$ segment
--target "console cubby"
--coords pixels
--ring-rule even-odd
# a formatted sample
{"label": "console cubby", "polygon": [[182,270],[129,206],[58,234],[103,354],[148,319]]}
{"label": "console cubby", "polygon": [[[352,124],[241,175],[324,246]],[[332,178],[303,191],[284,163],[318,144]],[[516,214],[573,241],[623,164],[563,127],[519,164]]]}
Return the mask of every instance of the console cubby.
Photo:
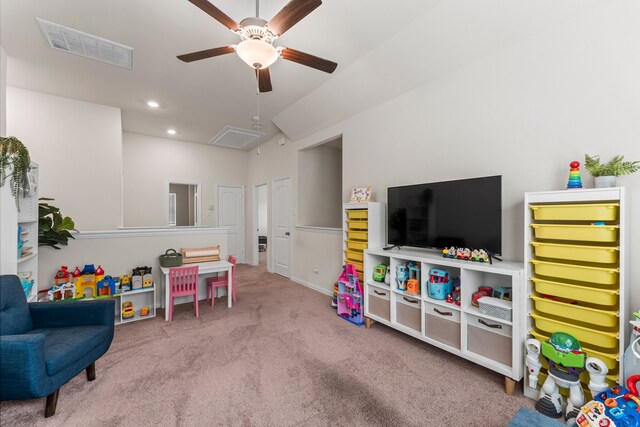
{"label": "console cubby", "polygon": [[[524,287],[523,264],[514,262],[496,262],[491,264],[445,258],[438,252],[414,249],[394,249],[387,251],[378,248],[364,250],[365,292],[365,321],[368,328],[375,321],[390,327],[454,354],[505,375],[505,389],[509,394],[513,389],[513,385],[523,377],[522,361],[524,348],[523,331],[526,313]],[[480,286],[511,287],[513,321],[507,321],[483,314],[471,304],[471,296]],[[430,297],[428,291],[429,271],[431,267],[448,272],[451,278],[460,278],[461,296],[461,306]],[[416,295],[398,290],[395,278],[396,266],[411,261],[419,263],[421,272],[421,293]],[[374,266],[389,259],[391,282],[390,288],[371,279]]]}

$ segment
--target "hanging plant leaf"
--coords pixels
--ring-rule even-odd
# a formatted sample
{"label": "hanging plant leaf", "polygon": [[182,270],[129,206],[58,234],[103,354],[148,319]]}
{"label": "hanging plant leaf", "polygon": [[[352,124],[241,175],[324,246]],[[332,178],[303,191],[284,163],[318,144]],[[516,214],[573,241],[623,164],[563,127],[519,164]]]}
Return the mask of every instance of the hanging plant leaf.
{"label": "hanging plant leaf", "polygon": [[4,187],[7,177],[11,177],[10,182],[11,192],[14,198],[19,213],[20,210],[19,204],[20,194],[20,190],[25,190],[29,188],[28,173],[31,162],[28,150],[21,141],[14,137],[0,137],[0,187]]}

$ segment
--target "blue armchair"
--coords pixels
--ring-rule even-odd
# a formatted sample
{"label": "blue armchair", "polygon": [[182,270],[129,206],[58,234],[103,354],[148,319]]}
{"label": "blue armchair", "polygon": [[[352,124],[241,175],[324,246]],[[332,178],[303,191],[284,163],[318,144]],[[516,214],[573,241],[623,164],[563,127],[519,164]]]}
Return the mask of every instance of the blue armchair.
{"label": "blue armchair", "polygon": [[109,349],[114,333],[114,300],[105,300],[73,302],[40,303],[28,304],[18,277],[13,275],[1,275],[0,280],[0,400],[32,399],[47,396],[45,417],[54,416],[60,387],[85,369],[89,381],[95,380],[95,361]]}

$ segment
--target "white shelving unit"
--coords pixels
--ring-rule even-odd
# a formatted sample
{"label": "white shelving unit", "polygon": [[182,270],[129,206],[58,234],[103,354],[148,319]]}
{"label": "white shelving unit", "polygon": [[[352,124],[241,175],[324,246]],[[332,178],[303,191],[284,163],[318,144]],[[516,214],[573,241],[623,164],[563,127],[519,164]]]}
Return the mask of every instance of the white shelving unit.
{"label": "white shelving unit", "polygon": [[[151,318],[156,317],[155,296],[156,287],[154,283],[154,286],[126,292],[114,297],[116,301],[115,324],[118,325]],[[134,308],[134,316],[130,318],[122,318],[122,304],[127,301],[132,301]],[[140,316],[140,312],[143,306],[149,307],[149,314],[146,316]]]}
{"label": "white shelving unit", "polygon": [[[608,365],[609,373],[605,380],[610,384],[622,384],[623,356],[627,344],[629,315],[628,276],[626,269],[628,262],[627,240],[629,231],[626,222],[625,190],[621,188],[585,189],[525,193],[524,237],[525,249],[526,304],[529,315],[526,320],[526,335],[541,340],[547,339],[552,332],[562,331],[570,333],[578,339],[588,356],[598,357]],[[530,388],[526,378],[524,389],[525,396],[538,399],[539,389]],[[585,394],[589,397],[588,376],[585,371],[580,377]],[[538,380],[540,385],[546,377],[544,365]],[[545,295],[551,295],[555,300],[547,299]],[[544,269],[537,267],[542,264]]]}
{"label": "white shelving unit", "polygon": [[[386,251],[379,248],[365,250],[365,313],[368,328],[374,320],[499,373],[505,376],[505,391],[511,395],[516,382],[523,378],[524,326],[526,317],[523,267],[522,263],[504,261],[491,264],[443,258],[440,252],[415,249],[394,249]],[[481,286],[512,287],[512,321],[507,321],[484,314],[471,304],[471,296]],[[431,268],[446,270],[453,277],[459,277],[461,285],[461,306],[428,297],[427,291],[428,273]],[[395,281],[396,265],[410,261],[419,263],[421,268],[421,294],[415,295],[398,290]],[[390,265],[391,286],[374,281],[371,276],[377,264]]]}

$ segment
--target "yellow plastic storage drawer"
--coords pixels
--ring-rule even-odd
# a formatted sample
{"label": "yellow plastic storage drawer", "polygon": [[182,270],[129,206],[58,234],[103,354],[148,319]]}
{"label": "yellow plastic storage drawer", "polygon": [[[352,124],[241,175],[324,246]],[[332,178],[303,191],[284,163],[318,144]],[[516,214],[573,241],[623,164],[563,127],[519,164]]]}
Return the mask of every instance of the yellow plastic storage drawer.
{"label": "yellow plastic storage drawer", "polygon": [[363,269],[363,264],[360,262],[355,261],[353,260],[347,259],[347,261],[346,262],[355,266],[359,274],[362,273]]}
{"label": "yellow plastic storage drawer", "polygon": [[613,264],[618,262],[619,250],[618,246],[595,246],[571,244],[565,244],[541,242],[531,242],[532,247],[536,257],[552,258],[566,260]]}
{"label": "yellow plastic storage drawer", "polygon": [[360,240],[367,241],[368,239],[368,232],[366,231],[354,230],[348,230],[346,231],[348,239],[356,240]]}
{"label": "yellow plastic storage drawer", "polygon": [[606,328],[617,327],[619,320],[618,311],[611,311],[601,310],[574,304],[569,304],[542,297],[535,295],[531,296],[535,309],[541,313],[577,321],[589,324],[596,328],[602,327]]}
{"label": "yellow plastic storage drawer", "polygon": [[618,291],[614,290],[584,286],[560,282],[533,277],[531,280],[535,289],[539,294],[550,295],[571,300],[575,300],[579,302],[585,302],[603,306],[616,306],[618,303]]}
{"label": "yellow plastic storage drawer", "polygon": [[618,283],[618,274],[619,270],[616,268],[601,267],[573,264],[567,264],[556,262],[537,260],[533,259],[529,261],[533,264],[533,269],[536,275],[546,276],[592,283],[603,285],[612,285]]}
{"label": "yellow plastic storage drawer", "polygon": [[347,220],[347,225],[349,229],[356,230],[367,230],[368,228],[368,222],[365,220]]}
{"label": "yellow plastic storage drawer", "polygon": [[[618,366],[618,362],[617,358],[618,356],[616,352],[608,353],[603,352],[595,350],[584,343],[581,342],[581,346],[586,353],[590,356],[596,357],[603,361],[609,369],[614,369]],[[550,340],[550,334],[546,334],[539,331],[535,329],[531,329],[530,333],[533,337],[542,342]]]}
{"label": "yellow plastic storage drawer", "polygon": [[611,332],[605,332],[579,326],[546,317],[537,311],[532,311],[530,315],[534,320],[535,326],[537,329],[550,335],[558,330],[573,335],[583,345],[593,346],[604,349],[617,351],[618,343],[618,334]]}
{"label": "yellow plastic storage drawer", "polygon": [[367,220],[368,218],[368,210],[366,209],[356,209],[352,210],[346,210],[348,219],[351,220],[363,220],[361,219]]}
{"label": "yellow plastic storage drawer", "polygon": [[598,225],[551,224],[531,224],[535,237],[540,239],[563,240],[601,242],[605,242],[609,243],[616,242],[618,238],[618,225]]}
{"label": "yellow plastic storage drawer", "polygon": [[584,221],[615,221],[618,216],[619,203],[601,203],[599,204],[568,204],[546,205],[530,205],[533,215],[534,220],[561,220]]}
{"label": "yellow plastic storage drawer", "polygon": [[347,245],[347,249],[350,250],[362,251],[366,249],[368,245],[367,242],[351,240],[349,239],[345,241]]}
{"label": "yellow plastic storage drawer", "polygon": [[364,255],[362,251],[350,250],[345,250],[345,259],[355,261],[362,263],[364,259]]}

